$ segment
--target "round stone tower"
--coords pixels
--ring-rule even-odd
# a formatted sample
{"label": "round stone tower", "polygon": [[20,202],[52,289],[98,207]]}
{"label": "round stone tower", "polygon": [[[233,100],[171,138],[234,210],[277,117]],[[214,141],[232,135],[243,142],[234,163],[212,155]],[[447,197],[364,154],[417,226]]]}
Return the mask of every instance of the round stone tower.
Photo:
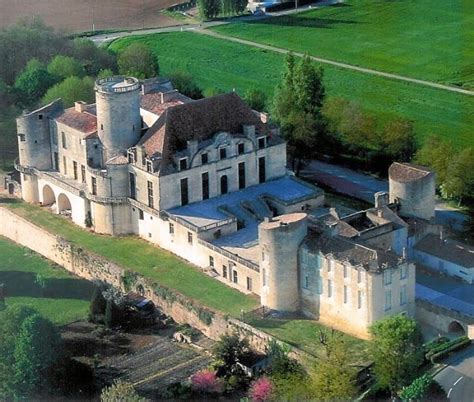
{"label": "round stone tower", "polygon": [[105,162],[114,156],[125,151],[130,147],[136,144],[140,138],[141,128],[140,103],[140,83],[136,78],[130,77],[115,76],[102,79],[96,81],[95,85],[97,114],[97,126],[98,134],[103,144],[104,158]]}
{"label": "round stone tower", "polygon": [[260,271],[262,288],[261,293],[261,304],[271,309],[283,312],[295,312],[300,310],[300,300],[298,274],[298,251],[301,243],[307,235],[307,215],[303,213],[293,213],[280,216],[264,222],[259,225],[259,241],[261,248],[261,256]]}
{"label": "round stone tower", "polygon": [[408,217],[413,217],[428,220],[432,219],[435,215],[435,173],[424,167],[407,163],[402,163],[394,162],[389,169],[389,184],[390,202],[398,202],[400,206],[400,215]]}

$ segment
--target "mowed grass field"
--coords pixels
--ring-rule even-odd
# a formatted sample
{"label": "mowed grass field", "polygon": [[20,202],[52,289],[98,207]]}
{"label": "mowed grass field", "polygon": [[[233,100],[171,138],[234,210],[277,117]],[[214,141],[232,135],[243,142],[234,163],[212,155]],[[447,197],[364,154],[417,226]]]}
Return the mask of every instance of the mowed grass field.
{"label": "mowed grass field", "polygon": [[[0,283],[5,284],[6,301],[7,305],[22,304],[31,306],[53,322],[59,325],[66,324],[77,320],[86,318],[94,286],[92,283],[73,276],[61,268],[53,266],[50,262],[28,249],[0,236]],[[43,290],[36,282],[38,273],[45,279],[45,286]]]}
{"label": "mowed grass field", "polygon": [[[328,96],[344,98],[359,103],[366,111],[375,115],[381,124],[390,119],[401,117],[413,121],[417,135],[420,141],[433,133],[452,140],[459,147],[474,146],[474,97],[365,74],[325,65],[324,81]],[[112,50],[119,51],[134,42],[141,42],[150,46],[159,59],[161,74],[165,76],[177,70],[184,70],[192,74],[198,84],[203,88],[216,87],[226,91],[236,90],[242,96],[248,88],[255,87],[264,91],[271,98],[275,87],[279,81],[284,64],[284,55],[195,33],[183,32],[129,37],[114,41],[109,45]]]}
{"label": "mowed grass field", "polygon": [[212,28],[221,33],[300,52],[306,52],[311,55],[417,78],[470,88],[474,88],[474,0],[405,0],[397,1],[375,0],[345,0],[342,4],[288,16],[265,19],[260,21],[235,23]]}

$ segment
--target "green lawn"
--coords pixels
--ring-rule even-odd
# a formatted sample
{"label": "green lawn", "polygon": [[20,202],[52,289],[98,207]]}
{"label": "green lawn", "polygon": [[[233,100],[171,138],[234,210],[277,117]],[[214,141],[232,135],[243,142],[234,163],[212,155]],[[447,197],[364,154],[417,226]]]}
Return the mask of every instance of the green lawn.
{"label": "green lawn", "polygon": [[474,2],[470,0],[418,0],[414,1],[358,0],[346,0],[343,5],[322,8],[294,15],[274,18],[251,22],[243,22],[212,28],[218,32],[300,52],[305,52],[316,56],[422,79],[474,88],[474,70],[472,62],[474,58]]}
{"label": "green lawn", "polygon": [[[53,322],[60,325],[66,324],[79,319],[84,319],[87,315],[90,300],[93,290],[93,283],[74,277],[64,270],[54,266],[45,259],[28,249],[20,246],[5,238],[0,236],[0,283],[4,283],[7,297],[5,302],[9,305],[20,304],[30,305]],[[46,285],[43,290],[35,281],[38,273],[46,279]]]}
{"label": "green lawn", "polygon": [[1,204],[0,198],[0,204],[8,207],[21,216],[53,233],[57,234],[78,245],[124,267],[137,272],[185,295],[212,309],[228,314],[239,317],[241,309],[248,311],[258,306],[258,301],[256,297],[248,296],[221,283],[204,274],[176,256],[145,241],[135,236],[119,237],[106,236],[93,234],[73,224],[69,221],[40,207],[17,201]]}
{"label": "green lawn", "polygon": [[[336,96],[359,102],[365,110],[376,115],[381,123],[391,118],[400,117],[412,120],[420,140],[433,133],[452,139],[457,146],[474,145],[474,113],[474,97],[364,74],[329,66],[324,66],[325,72],[324,82],[329,96]],[[184,70],[190,72],[195,78],[198,84],[204,88],[217,87],[227,91],[234,89],[242,95],[249,87],[258,87],[271,96],[280,78],[284,60],[284,55],[190,32],[176,33],[158,34],[128,37],[112,42],[110,49],[117,51],[136,41],[148,44],[159,58],[161,74],[165,76],[176,70]]]}

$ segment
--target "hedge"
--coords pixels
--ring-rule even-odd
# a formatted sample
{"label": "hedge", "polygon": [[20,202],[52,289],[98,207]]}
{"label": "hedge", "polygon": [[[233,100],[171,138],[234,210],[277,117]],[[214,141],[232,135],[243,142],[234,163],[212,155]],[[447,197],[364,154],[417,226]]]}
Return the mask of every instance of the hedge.
{"label": "hedge", "polygon": [[426,360],[430,360],[432,356],[436,354],[444,351],[449,349],[454,346],[464,341],[469,338],[467,336],[463,336],[444,343],[442,343],[437,346],[432,347],[425,355]]}
{"label": "hedge", "polygon": [[432,363],[434,363],[442,359],[447,356],[451,353],[455,351],[459,350],[471,344],[471,340],[469,338],[465,337],[461,337],[456,340],[457,342],[453,344],[450,342],[451,345],[436,353],[431,355],[430,359]]}

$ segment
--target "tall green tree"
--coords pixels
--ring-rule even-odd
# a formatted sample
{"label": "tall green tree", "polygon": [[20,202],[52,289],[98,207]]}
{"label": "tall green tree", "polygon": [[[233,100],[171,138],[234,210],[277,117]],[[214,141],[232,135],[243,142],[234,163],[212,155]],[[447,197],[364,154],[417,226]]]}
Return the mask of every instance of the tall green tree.
{"label": "tall green tree", "polygon": [[223,362],[224,367],[226,372],[230,373],[232,368],[236,363],[237,361],[242,359],[249,351],[249,343],[247,339],[240,339],[237,334],[231,335],[223,335],[215,345],[214,350],[214,354],[216,358]]}
{"label": "tall green tree", "polygon": [[423,357],[422,338],[420,330],[415,320],[402,315],[394,315],[376,322],[369,329],[372,336],[371,349],[372,358],[374,362],[374,371],[378,385],[384,389],[388,389],[394,395],[405,386],[409,385],[417,375],[418,369],[423,361]]}
{"label": "tall green tree", "polygon": [[108,69],[115,72],[117,67],[116,62],[116,55],[106,48],[97,46],[90,39],[84,38],[77,38],[73,40],[72,56],[77,60],[79,60],[86,70],[87,75],[97,76],[101,70],[105,70]]}
{"label": "tall green tree", "polygon": [[15,379],[17,389],[25,396],[32,396],[40,390],[47,390],[48,376],[48,371],[59,359],[62,355],[62,345],[60,336],[56,327],[48,320],[42,317],[37,313],[25,319],[21,326],[15,345],[14,354],[15,361],[13,374]]}
{"label": "tall green tree", "polygon": [[248,0],[234,0],[234,11],[236,14],[240,14],[244,13],[246,9],[248,4]]}
{"label": "tall green tree", "polygon": [[47,68],[48,72],[51,76],[55,77],[58,82],[66,78],[73,76],[81,77],[85,76],[85,70],[81,62],[69,56],[57,55],[49,63]]}
{"label": "tall green tree", "polygon": [[131,44],[118,54],[117,62],[118,64],[119,73],[125,75],[130,75],[141,79],[154,77],[159,75],[159,65],[158,58],[154,55],[149,46],[138,42],[136,42]]}
{"label": "tall green tree", "polygon": [[94,79],[86,76],[82,79],[78,77],[69,77],[60,83],[57,84],[50,88],[42,99],[42,103],[45,104],[49,103],[59,98],[61,98],[65,107],[73,106],[75,101],[83,101],[89,103],[93,102],[94,98],[94,93],[93,89],[94,85]]}
{"label": "tall green tree", "polygon": [[200,16],[204,19],[212,19],[216,17],[221,13],[221,9],[222,5],[221,0],[198,0],[197,3]]}
{"label": "tall green tree", "polygon": [[46,66],[37,59],[31,59],[27,64],[25,68],[18,76],[15,81],[14,88],[17,93],[17,103],[25,107],[33,104],[41,99],[41,98],[46,92],[56,81],[55,77],[47,71]]}
{"label": "tall green tree", "polygon": [[341,334],[332,333],[331,335],[323,334],[321,340],[324,346],[326,353],[315,365],[311,377],[311,388],[315,399],[321,401],[350,400],[357,394],[356,379],[357,370],[350,365],[350,357],[351,353],[347,344]]}
{"label": "tall green tree", "polygon": [[441,186],[441,193],[446,198],[453,198],[457,199],[460,205],[465,198],[474,199],[474,148],[468,147],[460,151],[451,161],[448,166],[445,182]]}
{"label": "tall green tree", "polygon": [[382,139],[383,141],[384,152],[393,160],[404,162],[409,162],[415,153],[417,148],[417,144],[413,124],[409,120],[403,119],[396,119],[388,122],[385,126]]}
{"label": "tall green tree", "polygon": [[438,185],[445,183],[448,177],[448,168],[455,155],[455,150],[451,143],[437,136],[431,136],[426,139],[422,147],[418,151],[415,156],[415,161],[420,164],[433,168],[436,172],[436,177]]}
{"label": "tall green tree", "polygon": [[265,93],[262,91],[256,88],[252,87],[247,90],[244,95],[244,99],[247,104],[253,109],[259,111],[263,111],[264,109],[265,111],[267,98]]}
{"label": "tall green tree", "polygon": [[100,402],[119,402],[121,401],[125,402],[144,402],[147,400],[139,396],[131,383],[125,382],[121,380],[115,380],[112,385],[103,389],[100,396]]}
{"label": "tall green tree", "polygon": [[179,92],[192,99],[199,99],[203,98],[203,92],[201,88],[197,85],[192,76],[192,75],[184,71],[176,71],[168,76],[172,82],[174,86]]}

